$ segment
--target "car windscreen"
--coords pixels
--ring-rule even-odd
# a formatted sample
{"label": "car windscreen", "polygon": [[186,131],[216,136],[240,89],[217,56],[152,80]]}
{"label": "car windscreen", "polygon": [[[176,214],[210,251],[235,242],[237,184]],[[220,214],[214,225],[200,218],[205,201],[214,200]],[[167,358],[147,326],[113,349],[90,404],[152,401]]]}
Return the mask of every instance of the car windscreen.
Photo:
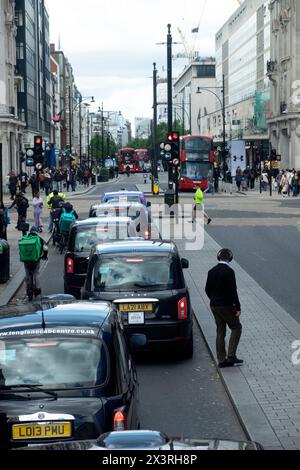
{"label": "car windscreen", "polygon": [[93,278],[93,287],[95,292],[105,290],[111,291],[148,289],[171,289],[178,288],[179,279],[177,263],[168,256],[153,256],[137,254],[133,256],[115,256],[109,257],[103,256],[95,263]]}
{"label": "car windscreen", "polygon": [[207,162],[187,162],[187,161],[182,163],[180,172],[181,176],[183,176],[192,179],[205,179],[209,176],[208,175],[209,172],[212,168],[211,164]]}
{"label": "car windscreen", "polygon": [[108,360],[106,347],[100,340],[82,337],[78,338],[53,336],[33,338],[21,337],[0,341],[0,390],[6,387],[11,387],[36,385],[50,389],[91,387],[103,385],[107,381],[108,365]]}
{"label": "car windscreen", "polygon": [[100,223],[96,225],[82,227],[78,227],[77,230],[72,233],[70,243],[70,250],[76,253],[85,252],[90,252],[91,248],[96,244],[97,244],[119,240],[124,240],[130,238],[130,232],[129,225],[125,223],[108,223],[106,224]]}

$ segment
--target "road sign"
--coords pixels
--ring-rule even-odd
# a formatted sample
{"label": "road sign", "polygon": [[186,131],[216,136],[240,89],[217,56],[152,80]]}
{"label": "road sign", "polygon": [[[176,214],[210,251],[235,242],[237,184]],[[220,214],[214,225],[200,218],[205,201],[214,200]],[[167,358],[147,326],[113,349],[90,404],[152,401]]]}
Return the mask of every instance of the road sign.
{"label": "road sign", "polygon": [[34,158],[31,157],[27,157],[26,160],[26,166],[30,167],[34,166]]}
{"label": "road sign", "polygon": [[34,155],[34,150],[30,148],[31,149],[27,149],[26,152],[26,156],[29,157],[33,157]]}
{"label": "road sign", "polygon": [[43,166],[41,163],[37,163],[36,165],[36,169],[39,170],[40,170],[44,167]]}
{"label": "road sign", "polygon": [[172,154],[170,153],[165,153],[165,159],[168,161],[170,161],[172,157]]}

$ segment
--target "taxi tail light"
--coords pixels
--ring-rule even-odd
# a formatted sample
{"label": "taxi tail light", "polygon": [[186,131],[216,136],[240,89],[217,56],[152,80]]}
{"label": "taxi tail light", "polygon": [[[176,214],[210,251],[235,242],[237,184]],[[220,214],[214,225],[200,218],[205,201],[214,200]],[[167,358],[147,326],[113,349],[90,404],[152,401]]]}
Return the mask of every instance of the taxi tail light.
{"label": "taxi tail light", "polygon": [[67,258],[66,261],[66,270],[68,274],[74,274],[74,260],[70,258]]}
{"label": "taxi tail light", "polygon": [[187,310],[188,312],[187,304],[187,300],[185,297],[178,302],[178,319],[181,320],[187,319]]}
{"label": "taxi tail light", "polygon": [[124,413],[121,411],[117,411],[116,413],[115,411],[113,422],[113,431],[124,431],[126,428],[126,419]]}
{"label": "taxi tail light", "polygon": [[150,232],[151,231],[147,230],[145,232],[145,240],[150,240]]}

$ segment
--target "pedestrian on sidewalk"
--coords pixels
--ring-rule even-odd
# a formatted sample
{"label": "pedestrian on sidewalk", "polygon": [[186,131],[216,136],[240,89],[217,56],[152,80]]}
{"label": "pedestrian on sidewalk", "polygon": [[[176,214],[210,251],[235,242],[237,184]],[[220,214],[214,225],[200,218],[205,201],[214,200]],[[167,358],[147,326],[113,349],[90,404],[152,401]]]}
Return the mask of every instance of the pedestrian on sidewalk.
{"label": "pedestrian on sidewalk", "polygon": [[[220,250],[217,256],[219,264],[209,271],[205,291],[210,300],[210,306],[216,322],[217,330],[216,346],[218,362],[220,368],[243,364],[243,361],[237,358],[236,354],[242,331],[242,326],[240,322],[241,307],[237,291],[236,280],[234,270],[228,265],[233,259],[233,254],[228,248]],[[227,325],[231,330],[231,334],[227,356],[226,352],[225,339]]]}
{"label": "pedestrian on sidewalk", "polygon": [[50,194],[51,188],[51,177],[48,171],[46,171],[45,174],[45,180],[44,184],[46,197]]}
{"label": "pedestrian on sidewalk", "polygon": [[239,193],[241,190],[241,185],[243,177],[243,173],[241,168],[239,165],[236,170],[236,183]]}
{"label": "pedestrian on sidewalk", "polygon": [[208,226],[212,221],[212,220],[207,214],[204,209],[203,200],[204,195],[203,194],[200,183],[196,183],[195,186],[196,191],[195,196],[195,204],[193,208],[192,220],[192,224],[196,222],[197,212],[202,210],[204,214],[204,218],[206,219]]}
{"label": "pedestrian on sidewalk", "polygon": [[26,193],[26,189],[28,182],[28,176],[26,172],[22,171],[21,171],[18,177],[20,188],[21,191],[24,195]]}
{"label": "pedestrian on sidewalk", "polygon": [[14,200],[15,197],[17,192],[18,178],[15,173],[15,172],[12,171],[9,175],[9,183],[8,185],[11,197],[11,200]]}
{"label": "pedestrian on sidewalk", "polygon": [[7,241],[7,227],[10,223],[10,221],[8,213],[8,209],[5,207],[3,202],[0,202],[0,239],[3,239]]}
{"label": "pedestrian on sidewalk", "polygon": [[257,175],[256,171],[253,167],[250,171],[250,179],[249,177],[250,183],[250,189],[253,190],[255,189],[255,182]]}
{"label": "pedestrian on sidewalk", "polygon": [[16,206],[18,215],[18,219],[17,226],[15,227],[18,231],[22,231],[24,237],[30,228],[26,222],[27,216],[27,210],[29,207],[29,203],[28,199],[24,196],[22,192],[18,192],[12,204],[8,209],[10,209]]}
{"label": "pedestrian on sidewalk", "polygon": [[39,189],[39,183],[38,178],[36,173],[33,173],[30,178],[29,181],[30,187],[31,185],[32,194],[32,198],[34,198],[36,193]]}
{"label": "pedestrian on sidewalk", "polygon": [[288,173],[286,171],[282,177],[280,184],[282,188],[281,193],[283,198],[285,198],[289,193],[290,189]]}
{"label": "pedestrian on sidewalk", "polygon": [[41,219],[44,205],[43,200],[40,196],[40,192],[36,192],[34,196],[33,203],[34,224],[40,234],[43,230],[42,220]]}

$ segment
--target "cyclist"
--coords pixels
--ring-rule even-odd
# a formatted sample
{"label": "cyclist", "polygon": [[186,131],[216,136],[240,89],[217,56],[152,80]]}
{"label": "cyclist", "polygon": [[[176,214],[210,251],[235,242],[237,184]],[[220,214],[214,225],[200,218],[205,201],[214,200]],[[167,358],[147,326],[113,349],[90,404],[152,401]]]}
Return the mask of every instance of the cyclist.
{"label": "cyclist", "polygon": [[60,236],[60,249],[61,253],[66,245],[72,223],[76,220],[78,220],[78,215],[70,202],[66,202],[63,206],[59,224]]}
{"label": "cyclist", "polygon": [[[26,278],[27,295],[30,301],[33,297],[33,294],[36,298],[37,296],[41,295],[40,270],[40,259],[48,259],[48,247],[45,241],[39,236],[38,229],[33,226],[30,231],[29,235],[24,237],[19,243],[20,245],[20,258],[23,263],[25,268]],[[22,243],[25,248],[22,253]]]}
{"label": "cyclist", "polygon": [[59,219],[60,215],[61,204],[65,202],[65,198],[66,198],[65,194],[61,193],[60,193],[56,190],[54,190],[47,198],[46,200],[47,206],[50,210],[49,230],[49,233],[53,231],[53,222],[54,218],[58,217]]}

